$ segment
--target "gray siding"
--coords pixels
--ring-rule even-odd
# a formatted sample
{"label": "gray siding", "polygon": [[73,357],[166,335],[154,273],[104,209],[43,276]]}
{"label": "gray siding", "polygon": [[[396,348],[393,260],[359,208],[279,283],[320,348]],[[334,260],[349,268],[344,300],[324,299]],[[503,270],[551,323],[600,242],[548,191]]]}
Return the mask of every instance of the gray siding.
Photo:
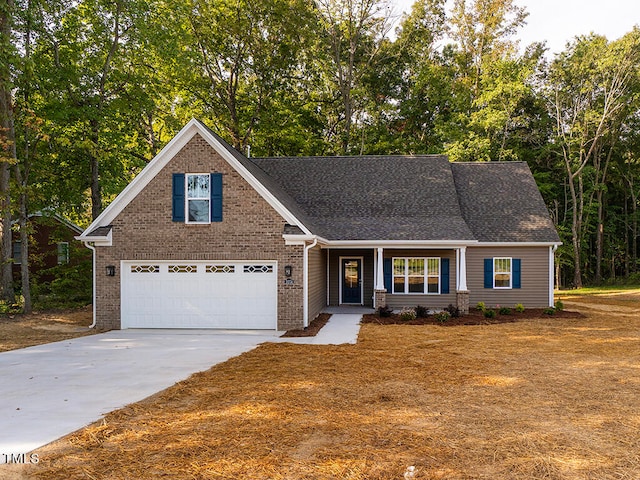
{"label": "gray siding", "polygon": [[[374,253],[373,249],[366,249],[362,250],[354,249],[329,249],[329,260],[330,296],[330,300],[329,304],[334,306],[340,304],[339,291],[340,293],[340,257],[347,257],[354,258],[363,257],[363,298],[364,306],[373,307],[373,295],[375,271],[374,270]],[[323,278],[326,278],[326,274]]]}
{"label": "gray siding", "polygon": [[386,249],[384,252],[384,258],[403,257],[437,257],[450,259],[450,273],[449,294],[429,295],[405,294],[394,294],[386,293],[387,305],[395,310],[405,307],[414,307],[418,305],[424,306],[431,309],[441,309],[446,307],[450,304],[456,305],[456,284],[457,280],[456,273],[455,250],[396,250]]}
{"label": "gray siding", "polygon": [[308,275],[309,286],[308,291],[309,321],[313,320],[323,309],[326,305],[326,251],[319,247],[315,247],[309,251],[308,262],[308,266],[309,270]]}
{"label": "gray siding", "polygon": [[[498,305],[511,307],[518,303],[522,303],[525,307],[544,307],[549,306],[549,247],[469,247],[467,251],[467,281],[470,294],[470,308],[474,308],[477,303],[482,301],[488,306]],[[497,290],[484,288],[484,258],[509,257],[521,259],[521,289]]]}

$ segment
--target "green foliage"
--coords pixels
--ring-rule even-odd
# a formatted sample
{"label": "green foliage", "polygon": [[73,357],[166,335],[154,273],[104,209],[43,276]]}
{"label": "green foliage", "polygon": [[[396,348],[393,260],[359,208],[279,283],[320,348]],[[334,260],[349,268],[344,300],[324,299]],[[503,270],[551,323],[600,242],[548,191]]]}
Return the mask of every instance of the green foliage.
{"label": "green foliage", "polygon": [[515,305],[515,311],[519,313],[523,313],[525,312],[525,308],[523,304],[521,303],[519,303]]}
{"label": "green foliage", "polygon": [[416,319],[416,312],[414,309],[405,307],[401,311],[399,315],[401,320],[406,321],[412,321]]}
{"label": "green foliage", "polygon": [[393,311],[391,308],[386,305],[382,306],[377,309],[377,314],[381,317],[390,317]]}
{"label": "green foliage", "polygon": [[555,303],[555,310],[558,311],[563,311],[564,309],[564,304],[561,300],[557,300]]}
{"label": "green foliage", "polygon": [[435,313],[434,318],[440,323],[444,323],[450,320],[451,316],[451,315],[447,310]]}
{"label": "green foliage", "polygon": [[478,302],[476,305],[476,310],[480,311],[484,311],[486,310],[486,306],[484,302]]}
{"label": "green foliage", "polygon": [[448,314],[449,313],[452,318],[457,318],[461,316],[460,311],[458,307],[453,305],[454,304],[449,304],[445,310]]}
{"label": "green foliage", "polygon": [[44,275],[53,275],[54,279],[49,282],[36,283],[33,288],[34,294],[34,304],[38,309],[59,308],[69,308],[91,304],[92,300],[92,261],[89,259],[85,259],[77,263],[63,264],[41,272]]}
{"label": "green foliage", "polygon": [[553,315],[556,313],[556,309],[553,307],[549,307],[543,310],[543,314],[552,316]]}
{"label": "green foliage", "polygon": [[425,318],[427,317],[429,312],[427,307],[422,306],[418,305],[414,309],[417,318]]}
{"label": "green foliage", "polygon": [[495,310],[493,309],[485,309],[483,312],[485,318],[489,318],[490,319],[495,318],[497,314]]}
{"label": "green foliage", "polygon": [[514,312],[513,311],[511,308],[507,307],[500,307],[498,312],[499,312],[500,315],[510,315]]}

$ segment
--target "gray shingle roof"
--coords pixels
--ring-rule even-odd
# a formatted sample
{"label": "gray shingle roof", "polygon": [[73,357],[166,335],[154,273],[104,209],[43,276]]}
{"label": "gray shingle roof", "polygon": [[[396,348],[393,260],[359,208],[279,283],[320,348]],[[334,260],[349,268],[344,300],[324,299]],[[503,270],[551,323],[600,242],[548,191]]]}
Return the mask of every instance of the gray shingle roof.
{"label": "gray shingle roof", "polygon": [[448,160],[443,156],[362,156],[358,157],[308,157],[251,159],[295,201],[311,222],[315,233],[329,240],[473,240],[474,236],[465,221],[458,204],[453,176]]}
{"label": "gray shingle roof", "polygon": [[482,242],[561,242],[538,188],[526,162],[490,162],[488,163],[452,163],[451,167],[453,172],[461,210],[475,237]]}
{"label": "gray shingle roof", "polygon": [[[396,156],[310,157],[246,158],[206,126],[201,124],[263,185],[299,220],[313,233],[329,240],[477,241],[484,242],[531,242],[560,243],[559,238],[533,177],[525,162],[450,163],[446,156],[430,155]],[[285,234],[303,234],[298,226],[286,225]]]}

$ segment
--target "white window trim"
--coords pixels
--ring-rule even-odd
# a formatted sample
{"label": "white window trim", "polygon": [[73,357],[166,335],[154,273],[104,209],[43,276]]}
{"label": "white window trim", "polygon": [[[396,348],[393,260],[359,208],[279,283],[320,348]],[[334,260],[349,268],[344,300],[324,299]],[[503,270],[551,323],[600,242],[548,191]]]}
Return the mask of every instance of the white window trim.
{"label": "white window trim", "polygon": [[[513,257],[493,257],[493,289],[509,290],[513,288]],[[509,260],[509,286],[496,286],[496,260]],[[507,273],[505,272],[499,272],[502,273]]]}
{"label": "white window trim", "polygon": [[[195,225],[204,225],[212,223],[211,220],[211,178],[210,173],[185,173],[184,177],[185,185],[185,223]],[[188,187],[189,183],[189,176],[205,176],[209,177],[209,194],[207,198],[201,197],[189,197],[189,191]],[[209,202],[208,215],[208,221],[189,221],[189,200],[205,200]]]}
{"label": "white window trim", "polygon": [[[391,286],[392,294],[397,295],[441,295],[441,257],[392,257],[392,262],[391,271],[392,275]],[[424,260],[424,270],[423,281],[425,291],[421,292],[409,292],[409,283],[408,281],[409,277],[419,277],[416,275],[408,275],[408,261],[413,259]],[[396,292],[394,278],[401,276],[395,274],[395,260],[404,260],[404,292]],[[437,275],[428,275],[428,266],[429,260],[438,260],[438,271]],[[438,292],[428,292],[428,282],[429,278],[437,278],[438,280]]]}

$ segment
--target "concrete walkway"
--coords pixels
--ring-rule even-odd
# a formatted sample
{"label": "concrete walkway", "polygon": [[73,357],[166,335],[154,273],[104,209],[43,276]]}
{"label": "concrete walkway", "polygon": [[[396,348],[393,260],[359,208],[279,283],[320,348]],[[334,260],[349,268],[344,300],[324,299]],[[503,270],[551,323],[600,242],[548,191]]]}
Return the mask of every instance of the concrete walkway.
{"label": "concrete walkway", "polygon": [[281,332],[257,331],[177,330],[122,330],[0,353],[0,463],[32,451],[63,436],[100,419],[104,414],[131,403],[139,401],[180,381],[195,373],[248,351],[265,342],[288,342],[313,345],[356,343],[361,315],[355,314],[335,314],[316,337],[292,338],[280,338]]}

